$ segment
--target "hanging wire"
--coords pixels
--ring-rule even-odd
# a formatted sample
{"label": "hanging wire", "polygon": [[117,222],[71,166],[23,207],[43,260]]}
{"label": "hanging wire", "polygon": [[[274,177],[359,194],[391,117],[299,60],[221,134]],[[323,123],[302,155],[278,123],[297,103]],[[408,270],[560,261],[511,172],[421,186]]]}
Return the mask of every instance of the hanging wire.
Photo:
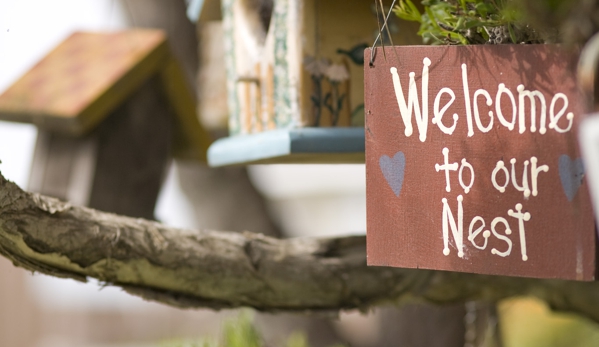
{"label": "hanging wire", "polygon": [[[378,18],[378,12],[379,4],[377,4],[377,0],[375,0],[375,5],[377,16],[377,24],[379,24],[379,32],[371,48],[371,55],[370,59],[369,66],[372,67],[374,63],[375,53],[375,47],[379,39],[381,39],[381,45],[383,49],[383,53],[386,61],[386,57],[385,50],[384,41],[382,38],[383,30],[386,30],[387,34],[389,38],[395,54],[397,60],[399,61],[399,57],[398,57],[394,47],[393,41],[388,26],[388,20],[392,12],[397,0],[393,0],[392,4],[386,16],[382,28],[380,25]],[[381,12],[384,15],[384,10],[382,0],[378,0],[380,4]]]}
{"label": "hanging wire", "polygon": [[[388,23],[388,19],[390,14],[393,10],[393,8],[395,5],[396,0],[394,0],[389,10],[389,12],[385,20],[383,27],[386,31],[390,42],[391,43],[392,49],[397,60],[399,60],[399,59],[395,50],[395,44],[394,46],[393,40],[389,27]],[[384,9],[382,0],[379,0],[379,1],[381,8],[382,13],[384,13]],[[385,40],[381,39],[381,43]]]}
{"label": "hanging wire", "polygon": [[[378,39],[381,35],[383,31],[382,32],[381,24],[379,18],[379,7],[377,1],[378,0],[374,0],[376,17],[377,24],[378,28],[378,32],[379,32],[372,49],[371,50],[371,60],[370,65],[372,68],[372,51],[374,48]],[[381,43],[385,60],[386,60],[386,56],[385,49],[384,41],[385,40],[381,39]],[[381,5],[381,14],[384,15],[384,10]],[[386,22],[386,21],[387,20],[383,21]]]}

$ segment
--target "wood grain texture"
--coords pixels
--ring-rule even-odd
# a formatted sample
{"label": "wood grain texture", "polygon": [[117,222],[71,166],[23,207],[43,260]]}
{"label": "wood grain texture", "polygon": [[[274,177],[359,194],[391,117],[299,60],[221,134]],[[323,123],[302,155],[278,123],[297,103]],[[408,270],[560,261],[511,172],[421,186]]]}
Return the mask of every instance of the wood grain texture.
{"label": "wood grain texture", "polygon": [[174,112],[164,93],[160,78],[155,76],[142,85],[130,98],[119,107],[97,128],[88,135],[81,137],[74,137],[58,133],[40,131],[36,144],[29,183],[29,190],[83,205],[129,216],[153,219],[156,202],[171,156],[171,147],[173,140]]}
{"label": "wood grain texture", "polygon": [[599,322],[599,284],[591,282],[528,279],[478,275],[454,272],[372,267],[366,266],[365,237],[312,238],[280,240],[249,232],[239,233],[202,230],[197,231],[177,229],[146,220],[125,217],[76,206],[51,198],[23,191],[13,183],[0,176],[0,253],[25,269],[54,276],[84,281],[91,276],[111,285],[120,286],[129,293],[178,307],[206,307],[215,309],[248,306],[267,311],[326,311],[355,308],[365,309],[370,306],[388,302],[411,302],[425,300],[439,304],[475,300],[496,300],[517,295],[533,295],[547,301],[552,307],[579,313]]}
{"label": "wood grain texture", "polygon": [[111,115],[96,131],[97,141],[96,161],[89,201],[89,207],[130,216],[153,219],[156,202],[170,159],[174,122],[174,112],[162,90],[161,82],[157,76],[147,82]]}
{"label": "wood grain texture", "polygon": [[68,200],[68,192],[74,158],[74,154],[78,146],[82,143],[81,139],[65,136],[58,135],[50,132],[42,131],[38,131],[28,185],[28,189],[35,192],[65,200]]}
{"label": "wood grain texture", "polygon": [[[370,265],[378,265],[458,271],[486,274],[588,280],[595,279],[595,226],[577,141],[577,125],[584,113],[584,104],[578,92],[571,64],[575,57],[552,45],[500,45],[496,46],[396,47],[396,56],[388,46],[385,60],[379,48],[373,66],[365,66],[366,100],[366,145],[368,236],[368,259]],[[531,120],[531,103],[525,91],[536,92],[534,124]],[[459,230],[459,208],[460,203],[463,208],[463,230]],[[410,135],[403,116],[409,116],[413,130]],[[445,172],[443,168],[446,164],[444,150],[452,169]],[[420,122],[415,114],[426,114]],[[541,105],[541,98],[545,98],[545,109]],[[364,55],[370,59],[370,49]],[[514,216],[521,211],[523,218]]]}
{"label": "wood grain texture", "polygon": [[197,102],[187,84],[185,76],[174,57],[171,57],[166,63],[160,74],[161,79],[164,92],[170,102],[171,107],[174,109],[177,122],[175,139],[179,141],[174,142],[174,153],[176,157],[194,159],[202,162],[206,162],[206,152],[212,142],[212,137],[203,127],[200,123],[196,110]]}

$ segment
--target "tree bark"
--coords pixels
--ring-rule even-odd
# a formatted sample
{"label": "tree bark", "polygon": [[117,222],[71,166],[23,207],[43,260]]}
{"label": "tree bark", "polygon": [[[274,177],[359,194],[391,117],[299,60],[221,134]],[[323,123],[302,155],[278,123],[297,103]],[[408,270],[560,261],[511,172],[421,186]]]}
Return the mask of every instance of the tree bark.
{"label": "tree bark", "polygon": [[599,322],[599,285],[595,282],[582,282],[499,277],[437,271],[366,266],[365,237],[324,238],[320,239],[311,238],[280,240],[249,232],[239,233],[204,230],[195,231],[170,228],[156,222],[120,216],[70,204],[51,198],[26,192],[0,175],[0,253],[12,260],[15,265],[49,275],[85,281],[87,277],[97,278],[109,285],[119,286],[133,295],[183,308],[205,307],[215,309],[247,306],[266,311],[326,311],[357,308],[362,309],[387,302],[406,302],[422,300],[443,304],[474,300],[495,300],[516,295],[533,295],[547,301],[554,308],[576,312]]}

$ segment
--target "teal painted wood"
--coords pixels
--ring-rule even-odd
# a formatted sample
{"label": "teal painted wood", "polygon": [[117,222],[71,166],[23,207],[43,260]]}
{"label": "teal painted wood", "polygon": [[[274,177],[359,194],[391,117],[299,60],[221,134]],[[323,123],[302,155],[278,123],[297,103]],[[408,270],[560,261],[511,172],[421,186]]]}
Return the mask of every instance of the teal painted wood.
{"label": "teal painted wood", "polygon": [[255,163],[364,163],[364,128],[298,128],[296,129],[279,129],[256,134],[233,136],[217,140],[211,146],[208,151],[208,164],[213,167]]}
{"label": "teal painted wood", "polygon": [[186,12],[188,19],[194,23],[196,23],[197,22],[204,3],[204,0],[186,0],[187,8],[187,12]]}

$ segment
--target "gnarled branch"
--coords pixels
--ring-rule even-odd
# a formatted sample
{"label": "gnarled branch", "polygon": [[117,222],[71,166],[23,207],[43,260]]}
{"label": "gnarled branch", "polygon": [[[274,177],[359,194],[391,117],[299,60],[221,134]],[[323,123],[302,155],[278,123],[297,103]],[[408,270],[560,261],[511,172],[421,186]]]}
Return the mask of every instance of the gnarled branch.
{"label": "gnarled branch", "polygon": [[245,306],[267,311],[322,311],[356,308],[363,309],[386,302],[425,300],[443,304],[468,300],[495,300],[516,295],[536,295],[556,308],[578,312],[599,322],[599,284],[593,283],[486,276],[438,271],[403,269],[366,266],[365,238],[360,236],[337,238],[305,238],[280,240],[249,232],[239,233],[203,230],[195,231],[172,228],[155,222],[125,217],[76,206],[47,197],[26,192],[0,175],[0,252],[18,266],[53,276],[85,280],[90,276],[111,285],[119,286],[133,295],[183,308],[206,307],[214,309]]}

